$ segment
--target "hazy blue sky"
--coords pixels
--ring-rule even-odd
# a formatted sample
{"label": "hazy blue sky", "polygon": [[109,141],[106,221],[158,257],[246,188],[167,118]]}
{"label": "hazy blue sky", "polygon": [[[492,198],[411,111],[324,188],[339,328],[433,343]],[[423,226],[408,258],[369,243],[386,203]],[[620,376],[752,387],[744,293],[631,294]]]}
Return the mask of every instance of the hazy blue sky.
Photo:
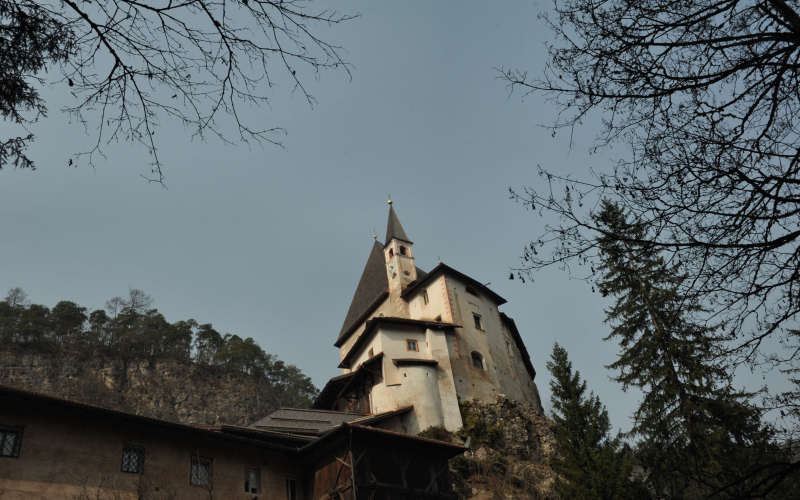
{"label": "hazy blue sky", "polygon": [[286,127],[285,147],[233,147],[214,142],[192,142],[186,130],[166,123],[159,135],[168,189],[142,181],[149,159],[143,149],[129,144],[107,147],[108,158],[95,168],[65,168],[68,154],[87,146],[92,139],[57,110],[70,102],[63,88],[49,91],[51,115],[34,129],[38,137],[33,154],[39,165],[38,171],[0,170],[0,288],[23,287],[34,302],[50,305],[67,298],[93,309],[132,286],[148,292],[169,321],[190,318],[213,323],[218,330],[253,337],[268,351],[300,367],[319,387],[338,372],[335,340],[371,246],[372,230],[384,237],[388,193],[411,240],[419,266],[427,270],[440,260],[485,283],[509,301],[502,309],[517,321],[538,373],[537,382],[547,409],[549,375],[544,366],[555,340],[567,348],[574,363],[608,407],[615,426],[627,429],[638,395],[623,393],[604,367],[613,360],[617,347],[601,340],[609,331],[603,323],[603,303],[586,285],[557,270],[544,273],[532,284],[508,280],[509,268],[517,265],[523,244],[541,231],[543,220],[508,199],[508,187],[537,186],[536,164],[574,174],[607,167],[613,154],[589,156],[587,151],[597,127],[590,122],[576,132],[571,150],[566,133],[555,136],[541,125],[550,122],[554,112],[541,96],[510,96],[493,68],[503,65],[541,70],[548,33],[536,14],[551,7],[549,2],[337,2],[336,9],[360,12],[363,17],[331,31],[354,67],[352,82],[335,73],[307,82],[319,103],[313,110],[287,86],[276,88],[272,106],[259,111],[264,126]]}

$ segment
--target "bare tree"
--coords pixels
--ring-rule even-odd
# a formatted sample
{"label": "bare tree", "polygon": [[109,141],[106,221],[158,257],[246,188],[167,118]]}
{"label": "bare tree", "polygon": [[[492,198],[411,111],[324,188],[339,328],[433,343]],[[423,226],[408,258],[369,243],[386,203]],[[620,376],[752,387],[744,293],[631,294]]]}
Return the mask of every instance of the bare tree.
{"label": "bare tree", "polygon": [[[571,130],[592,112],[601,112],[604,124],[596,146],[629,145],[631,153],[608,172],[594,172],[579,180],[542,168],[548,188],[512,191],[512,196],[532,209],[556,213],[560,222],[551,225],[525,249],[520,273],[524,277],[552,264],[563,265],[591,281],[597,254],[597,235],[608,233],[592,222],[592,212],[603,197],[616,200],[648,228],[636,242],[632,235],[612,234],[617,239],[654,245],[689,273],[682,293],[702,296],[717,322],[722,322],[737,340],[726,352],[737,361],[774,361],[791,370],[800,355],[799,339],[791,333],[800,311],[800,134],[795,117],[800,116],[800,17],[797,0],[642,0],[571,0],[555,2],[555,15],[544,18],[556,34],[543,76],[531,79],[524,70],[500,69],[511,90],[544,93],[561,109],[552,127]],[[788,348],[778,354],[760,349],[764,340],[777,335]],[[576,270],[576,264],[587,264],[585,273]]]}
{"label": "bare tree", "polygon": [[31,304],[26,292],[22,288],[18,287],[14,287],[9,290],[4,300],[9,306],[14,307],[25,307]]}
{"label": "bare tree", "polygon": [[[302,79],[326,69],[340,69],[349,76],[349,65],[342,59],[339,48],[318,34],[329,26],[351,20],[355,16],[313,7],[311,0],[112,0],[101,2],[71,0],[0,0],[0,115],[28,129],[48,109],[37,91],[45,82],[43,75],[60,75],[60,82],[68,87],[76,101],[65,110],[85,126],[95,130],[96,140],[88,151],[75,155],[75,159],[84,158],[91,164],[109,141],[132,141],[145,145],[153,164],[148,180],[163,182],[164,176],[157,146],[157,132],[161,118],[176,119],[201,138],[212,135],[226,142],[239,141],[278,142],[281,129],[248,123],[244,111],[249,106],[266,104],[272,86],[285,79],[311,104],[315,101]],[[28,133],[0,141],[0,166],[35,167],[25,152],[34,135]]]}

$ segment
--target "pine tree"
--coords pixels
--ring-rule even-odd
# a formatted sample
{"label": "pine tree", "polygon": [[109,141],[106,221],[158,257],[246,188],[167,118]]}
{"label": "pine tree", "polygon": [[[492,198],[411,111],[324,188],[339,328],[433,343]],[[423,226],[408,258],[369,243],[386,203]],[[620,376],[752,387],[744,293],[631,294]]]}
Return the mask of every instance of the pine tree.
{"label": "pine tree", "polygon": [[566,350],[556,343],[547,366],[553,377],[550,382],[556,452],[550,463],[557,476],[555,488],[562,498],[581,499],[644,498],[641,494],[633,495],[635,489],[628,479],[631,475],[632,464],[628,456],[620,448],[619,439],[609,437],[610,421],[605,407],[594,393],[586,395],[587,386],[577,371],[573,372]]}
{"label": "pine tree", "polygon": [[[646,244],[636,245],[630,241],[645,241],[646,226],[636,221],[630,222],[622,208],[606,200],[595,220],[608,234],[597,239],[602,261],[598,283],[601,293],[614,296],[617,300],[606,313],[613,330],[605,340],[614,339],[619,342],[621,351],[618,359],[608,367],[618,371],[615,378],[625,388],[636,387],[642,390],[644,396],[634,415],[634,424],[631,434],[640,437],[639,457],[645,466],[652,487],[658,496],[690,498],[711,496],[736,497],[768,494],[784,479],[793,467],[771,442],[771,430],[760,422],[760,414],[747,402],[750,395],[731,389],[729,371],[720,361],[719,351],[727,339],[715,328],[695,319],[703,310],[695,298],[682,295],[679,289],[684,279],[679,267],[666,263],[655,248]],[[626,242],[613,238],[610,234],[627,234]]]}

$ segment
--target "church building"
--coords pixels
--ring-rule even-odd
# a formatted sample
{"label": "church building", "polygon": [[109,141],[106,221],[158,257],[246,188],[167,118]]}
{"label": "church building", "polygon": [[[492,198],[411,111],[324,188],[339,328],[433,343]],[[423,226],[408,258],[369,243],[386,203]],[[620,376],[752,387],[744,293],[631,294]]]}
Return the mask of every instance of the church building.
{"label": "church building", "polygon": [[375,414],[393,412],[397,415],[395,430],[416,434],[430,427],[443,427],[453,432],[463,426],[458,401],[475,400],[491,402],[502,396],[532,405],[541,412],[541,404],[534,380],[536,373],[514,320],[498,309],[506,300],[479,281],[441,262],[427,273],[416,266],[413,242],[405,231],[390,200],[385,243],[374,242],[345,319],[334,344],[339,350],[341,374],[328,382],[315,402],[314,408]]}

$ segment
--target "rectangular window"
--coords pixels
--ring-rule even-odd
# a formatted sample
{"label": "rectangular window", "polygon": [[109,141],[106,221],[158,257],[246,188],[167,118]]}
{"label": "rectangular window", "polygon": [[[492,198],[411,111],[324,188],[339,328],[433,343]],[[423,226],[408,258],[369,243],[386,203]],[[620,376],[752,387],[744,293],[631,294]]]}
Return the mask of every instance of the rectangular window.
{"label": "rectangular window", "polygon": [[210,487],[212,478],[212,459],[210,458],[193,455],[191,458],[191,462],[190,483],[193,485],[205,487]]}
{"label": "rectangular window", "polygon": [[124,445],[122,453],[122,458],[121,471],[128,473],[135,473],[139,474],[143,473],[144,457],[144,448],[140,446],[130,445]]}
{"label": "rectangular window", "polygon": [[287,478],[286,481],[286,500],[296,500],[297,496],[296,491],[296,480]]}
{"label": "rectangular window", "polygon": [[424,304],[427,305],[429,304],[429,298],[427,290],[423,290],[422,292],[422,296]]}
{"label": "rectangular window", "polygon": [[475,328],[482,331],[483,329],[481,315],[477,314],[478,313],[473,313],[474,324]]}
{"label": "rectangular window", "polygon": [[245,472],[245,478],[244,491],[248,493],[259,493],[260,489],[260,476],[258,468],[248,468]]}
{"label": "rectangular window", "polygon": [[22,437],[22,427],[12,427],[0,426],[0,456],[5,457],[19,457]]}
{"label": "rectangular window", "polygon": [[413,339],[408,339],[406,340],[407,344],[407,351],[419,351],[418,346],[417,340]]}

